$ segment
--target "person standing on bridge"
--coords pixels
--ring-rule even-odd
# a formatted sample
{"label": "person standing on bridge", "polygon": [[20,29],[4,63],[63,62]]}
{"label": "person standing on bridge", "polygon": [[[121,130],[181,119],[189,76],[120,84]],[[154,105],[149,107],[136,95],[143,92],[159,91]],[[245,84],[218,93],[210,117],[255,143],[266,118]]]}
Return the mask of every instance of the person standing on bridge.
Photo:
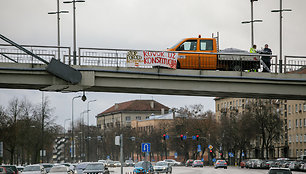
{"label": "person standing on bridge", "polygon": [[250,51],[248,52],[253,53],[257,53],[256,49],[257,47],[258,46],[254,45],[250,48]]}
{"label": "person standing on bridge", "polygon": [[[271,60],[271,56],[262,56],[262,58],[261,58],[263,62],[264,62],[266,66],[263,67],[263,72],[270,72]],[[268,54],[272,55],[272,51],[268,46],[268,44],[265,44],[265,47],[261,53],[264,54]]]}

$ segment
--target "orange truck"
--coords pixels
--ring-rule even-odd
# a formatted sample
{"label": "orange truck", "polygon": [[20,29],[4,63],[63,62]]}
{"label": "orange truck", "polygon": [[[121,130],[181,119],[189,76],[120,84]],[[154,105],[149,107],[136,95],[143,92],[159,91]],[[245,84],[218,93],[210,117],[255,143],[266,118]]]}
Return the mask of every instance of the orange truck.
{"label": "orange truck", "polygon": [[257,55],[251,55],[246,51],[235,49],[226,49],[222,51],[218,51],[217,38],[203,38],[202,39],[200,35],[198,38],[188,38],[184,39],[176,44],[170,48],[166,51],[171,51],[180,52],[177,61],[177,69],[188,69],[211,70],[220,70],[233,71],[250,70],[255,71],[259,69],[260,65],[260,57]]}

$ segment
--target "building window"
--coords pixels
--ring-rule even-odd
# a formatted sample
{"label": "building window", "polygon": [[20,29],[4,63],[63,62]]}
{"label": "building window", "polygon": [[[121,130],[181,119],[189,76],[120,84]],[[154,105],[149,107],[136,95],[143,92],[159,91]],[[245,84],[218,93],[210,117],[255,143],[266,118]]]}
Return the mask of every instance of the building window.
{"label": "building window", "polygon": [[302,104],[299,104],[299,112],[302,112]]}
{"label": "building window", "polygon": [[239,106],[242,106],[241,99],[239,99]]}
{"label": "building window", "polygon": [[298,106],[299,105],[295,104],[295,111],[297,114],[298,110]]}
{"label": "building window", "polygon": [[148,120],[150,116],[146,116],[146,120]]}
{"label": "building window", "polygon": [[290,119],[288,124],[290,124],[288,126],[290,130],[291,128],[291,121]]}
{"label": "building window", "polygon": [[126,122],[130,122],[131,121],[131,117],[130,116],[126,116],[126,118],[125,116]]}
{"label": "building window", "polygon": [[300,127],[302,127],[302,119],[300,119]]}
{"label": "building window", "polygon": [[288,139],[290,140],[288,140],[290,144],[291,142],[291,136],[290,134]]}
{"label": "building window", "polygon": [[304,118],[304,127],[306,127],[306,118]]}
{"label": "building window", "polygon": [[300,142],[299,141],[299,137],[300,136],[296,135],[296,143]]}
{"label": "building window", "polygon": [[296,157],[300,156],[298,155],[299,151],[300,150],[296,149]]}
{"label": "building window", "polygon": [[302,110],[306,111],[306,103],[304,103],[304,109]]}
{"label": "building window", "polygon": [[304,134],[304,142],[306,142],[306,134]]}
{"label": "building window", "polygon": [[141,120],[141,116],[136,116],[136,120]]}
{"label": "building window", "polygon": [[303,135],[301,133],[300,138],[300,143],[304,142],[303,141]]}
{"label": "building window", "polygon": [[288,108],[288,113],[291,114],[291,105],[289,105]]}
{"label": "building window", "polygon": [[296,121],[296,128],[298,128],[298,119],[294,120]]}
{"label": "building window", "polygon": [[304,155],[306,155],[306,149],[304,149]]}

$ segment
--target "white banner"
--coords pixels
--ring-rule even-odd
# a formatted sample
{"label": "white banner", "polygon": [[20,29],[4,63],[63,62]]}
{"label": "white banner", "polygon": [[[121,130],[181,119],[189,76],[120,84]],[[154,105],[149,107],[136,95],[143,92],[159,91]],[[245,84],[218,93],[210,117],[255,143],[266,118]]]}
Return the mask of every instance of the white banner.
{"label": "white banner", "polygon": [[155,51],[129,51],[127,55],[127,67],[131,67],[148,66],[159,66],[166,67],[174,69],[176,69],[176,68],[178,53],[174,53]]}

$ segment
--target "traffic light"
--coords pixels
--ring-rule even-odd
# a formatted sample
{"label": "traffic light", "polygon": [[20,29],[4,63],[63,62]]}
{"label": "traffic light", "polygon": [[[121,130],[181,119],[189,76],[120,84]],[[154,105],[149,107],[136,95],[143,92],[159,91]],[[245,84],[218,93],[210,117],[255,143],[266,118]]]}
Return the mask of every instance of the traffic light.
{"label": "traffic light", "polygon": [[210,150],[210,153],[212,153],[212,150]]}
{"label": "traffic light", "polygon": [[181,133],[180,137],[183,142],[183,139],[184,135],[182,134]]}
{"label": "traffic light", "polygon": [[166,140],[166,134],[163,134],[163,139]]}
{"label": "traffic light", "polygon": [[199,135],[196,135],[196,140],[199,141]]}

